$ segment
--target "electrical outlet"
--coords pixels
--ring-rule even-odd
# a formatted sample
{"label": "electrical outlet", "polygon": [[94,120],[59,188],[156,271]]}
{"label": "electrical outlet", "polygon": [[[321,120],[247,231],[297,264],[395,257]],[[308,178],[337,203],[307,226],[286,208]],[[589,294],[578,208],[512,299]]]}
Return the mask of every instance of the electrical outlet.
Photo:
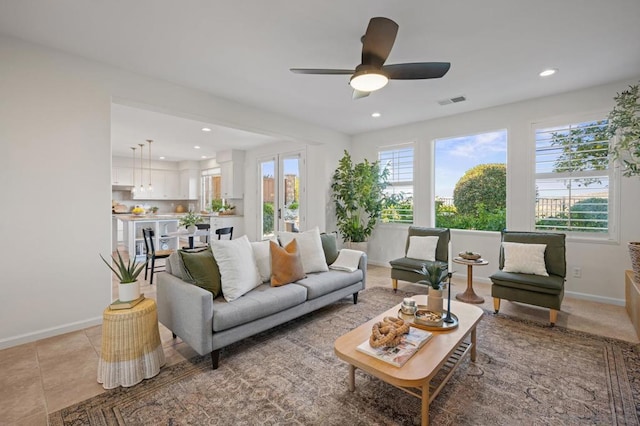
{"label": "electrical outlet", "polygon": [[582,271],[581,267],[573,267],[573,277],[576,278],[581,278],[582,272]]}

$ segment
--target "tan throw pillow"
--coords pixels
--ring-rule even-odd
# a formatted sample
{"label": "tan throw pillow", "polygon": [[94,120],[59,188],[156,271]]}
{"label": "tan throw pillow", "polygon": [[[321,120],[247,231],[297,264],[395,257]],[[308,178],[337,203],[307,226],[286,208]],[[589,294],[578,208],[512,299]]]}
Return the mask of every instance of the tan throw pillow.
{"label": "tan throw pillow", "polygon": [[305,275],[296,240],[294,239],[284,247],[280,247],[277,243],[270,241],[270,248],[272,272],[271,279],[271,286],[275,287],[294,282],[305,277]]}

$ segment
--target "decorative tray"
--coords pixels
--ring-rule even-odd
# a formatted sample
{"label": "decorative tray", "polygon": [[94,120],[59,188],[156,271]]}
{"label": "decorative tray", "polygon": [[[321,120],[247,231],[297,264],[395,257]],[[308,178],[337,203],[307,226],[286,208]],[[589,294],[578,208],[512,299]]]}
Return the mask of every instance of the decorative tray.
{"label": "decorative tray", "polygon": [[[430,331],[449,331],[454,329],[458,327],[459,323],[457,316],[453,313],[451,313],[452,323],[442,322],[442,325],[438,326],[431,326],[422,324],[415,322],[415,315],[407,315],[398,310],[398,318],[402,319],[406,321],[410,322],[411,326],[425,330]],[[443,313],[443,317],[446,316],[446,309]]]}

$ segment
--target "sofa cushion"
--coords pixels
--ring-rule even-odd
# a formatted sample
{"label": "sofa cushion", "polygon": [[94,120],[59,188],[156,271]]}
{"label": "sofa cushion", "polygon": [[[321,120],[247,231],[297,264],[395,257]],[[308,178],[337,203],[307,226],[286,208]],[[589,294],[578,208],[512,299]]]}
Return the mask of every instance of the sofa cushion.
{"label": "sofa cushion", "polygon": [[499,271],[489,277],[495,285],[496,285],[541,293],[554,294],[558,294],[563,290],[564,284],[564,278],[557,275],[544,276],[529,274],[514,273]]}
{"label": "sofa cushion", "polygon": [[318,227],[309,230],[301,233],[283,232],[277,234],[283,247],[285,246],[292,240],[296,238],[305,274],[306,273],[328,271],[328,266],[325,257]]}
{"label": "sofa cushion", "polygon": [[213,300],[213,331],[217,332],[221,331],[269,316],[303,303],[306,301],[307,292],[304,287],[296,284],[291,284],[279,287],[272,287],[268,284],[262,284],[247,293],[242,297],[230,303],[223,298],[219,297]]}
{"label": "sofa cushion", "polygon": [[293,238],[285,247],[281,247],[276,243],[270,240],[270,251],[272,264],[271,267],[272,272],[271,279],[271,286],[280,286],[297,281],[305,276],[299,250],[298,249],[297,241]]}
{"label": "sofa cushion", "polygon": [[327,272],[307,274],[307,277],[296,282],[295,284],[305,287],[307,291],[307,299],[311,300],[356,283],[363,279],[363,271],[359,269],[353,272],[350,272],[331,270]]}
{"label": "sofa cushion", "polygon": [[327,265],[333,264],[339,256],[339,252],[337,244],[337,233],[333,232],[334,233],[324,233],[320,234],[321,241]]}
{"label": "sofa cushion", "polygon": [[251,244],[259,274],[262,282],[269,282],[271,278],[271,261],[270,250],[269,246],[270,240],[263,240],[265,241],[251,242]]}
{"label": "sofa cushion", "polygon": [[178,251],[176,251],[170,255],[165,263],[165,267],[166,271],[172,275],[177,277],[184,281],[189,283],[194,284],[193,280],[189,275],[186,270],[182,257]]}
{"label": "sofa cushion", "polygon": [[187,273],[196,285],[211,292],[214,298],[218,296],[221,292],[221,286],[220,273],[216,262],[209,247],[208,249],[198,252],[187,252],[179,251],[180,255]]}
{"label": "sofa cushion", "polygon": [[241,237],[233,240],[213,240],[211,246],[212,250],[220,271],[222,292],[225,299],[230,302],[235,300],[252,289],[261,284],[259,273],[256,264],[251,246],[245,234]]}

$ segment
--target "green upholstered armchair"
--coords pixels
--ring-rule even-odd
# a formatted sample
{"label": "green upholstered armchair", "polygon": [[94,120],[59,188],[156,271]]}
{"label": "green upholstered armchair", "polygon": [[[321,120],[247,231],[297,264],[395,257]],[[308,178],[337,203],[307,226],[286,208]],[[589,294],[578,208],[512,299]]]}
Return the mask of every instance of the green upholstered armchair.
{"label": "green upholstered armchair", "polygon": [[505,299],[548,308],[550,309],[550,322],[553,327],[557,318],[557,314],[560,309],[564,294],[564,284],[566,275],[565,234],[534,232],[524,232],[502,231],[502,242],[507,242],[531,244],[545,244],[544,259],[546,270],[549,276],[545,276],[521,273],[507,272],[503,271],[505,258],[503,246],[500,247],[499,266],[499,271],[490,276],[492,283],[491,293],[494,301],[495,314],[499,312],[501,298]]}
{"label": "green upholstered armchair", "polygon": [[[401,280],[415,283],[419,281],[425,280],[425,272],[423,272],[426,267],[434,263],[439,264],[447,268],[448,266],[448,247],[450,239],[450,230],[447,228],[427,228],[414,226],[410,226],[408,232],[405,249],[405,256],[391,261],[390,260],[392,285],[395,292],[397,289],[397,281]],[[406,257],[409,246],[411,236],[435,236],[439,237],[436,248],[435,257],[435,262]]]}

